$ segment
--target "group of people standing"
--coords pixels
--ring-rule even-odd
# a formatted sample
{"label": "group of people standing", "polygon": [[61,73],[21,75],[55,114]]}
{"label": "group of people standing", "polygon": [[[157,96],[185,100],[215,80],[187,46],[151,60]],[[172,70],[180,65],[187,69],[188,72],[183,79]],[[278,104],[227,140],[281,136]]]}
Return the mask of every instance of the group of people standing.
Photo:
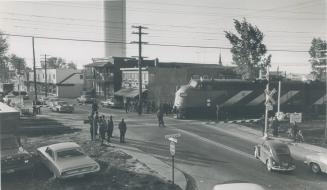
{"label": "group of people standing", "polygon": [[[99,116],[98,112],[96,111],[94,115],[95,116],[91,115],[89,116],[90,130],[91,140],[95,140],[95,139],[99,134],[99,136],[101,140],[101,145],[104,145],[104,141],[107,140],[107,142],[111,142],[111,138],[113,137],[114,124],[112,115],[111,117],[110,115],[108,120],[106,120],[104,115]],[[123,143],[125,142],[125,135],[127,130],[127,126],[124,120],[124,118],[123,117],[121,121],[118,126],[118,127],[120,131],[120,142]]]}

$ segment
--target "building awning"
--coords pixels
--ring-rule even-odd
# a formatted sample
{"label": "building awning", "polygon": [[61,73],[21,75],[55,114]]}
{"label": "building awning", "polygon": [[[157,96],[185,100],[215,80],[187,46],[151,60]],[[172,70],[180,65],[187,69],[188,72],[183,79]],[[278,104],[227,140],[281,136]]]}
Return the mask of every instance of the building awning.
{"label": "building awning", "polygon": [[[126,89],[122,89],[114,93],[115,96],[120,96],[129,98],[133,98],[139,95],[139,89],[127,88]],[[142,89],[142,94],[148,90],[146,89]]]}

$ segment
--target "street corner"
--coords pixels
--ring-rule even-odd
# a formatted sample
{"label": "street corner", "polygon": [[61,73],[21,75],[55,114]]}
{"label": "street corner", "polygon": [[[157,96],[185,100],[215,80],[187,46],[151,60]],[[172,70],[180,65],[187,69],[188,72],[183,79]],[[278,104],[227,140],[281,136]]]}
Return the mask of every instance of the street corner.
{"label": "street corner", "polygon": [[[161,179],[170,184],[172,183],[172,167],[171,165],[167,163],[162,161],[154,156],[148,154],[137,148],[120,145],[117,145],[118,150],[132,157],[129,161],[129,162],[133,164],[130,165],[124,166],[138,173],[143,173],[152,175],[157,177]],[[186,177],[183,172],[178,169],[174,168],[174,183],[178,188],[176,189],[186,189],[187,185],[187,181]]]}

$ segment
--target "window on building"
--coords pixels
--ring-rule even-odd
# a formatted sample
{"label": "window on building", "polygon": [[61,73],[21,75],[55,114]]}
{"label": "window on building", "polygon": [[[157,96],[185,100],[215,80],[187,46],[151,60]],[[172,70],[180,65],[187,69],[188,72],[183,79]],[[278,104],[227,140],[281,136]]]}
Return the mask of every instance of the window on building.
{"label": "window on building", "polygon": [[80,75],[80,79],[83,79],[83,75]]}
{"label": "window on building", "polygon": [[53,74],[53,78],[55,81],[55,74]]}

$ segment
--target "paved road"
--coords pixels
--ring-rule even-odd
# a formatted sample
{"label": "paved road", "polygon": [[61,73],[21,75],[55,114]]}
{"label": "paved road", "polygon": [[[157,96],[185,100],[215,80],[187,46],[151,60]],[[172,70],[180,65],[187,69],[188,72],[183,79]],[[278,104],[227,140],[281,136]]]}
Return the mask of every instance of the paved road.
{"label": "paved road", "polygon": [[[175,159],[177,168],[182,170],[194,177],[200,190],[204,190],[211,189],[216,184],[233,181],[244,181],[257,183],[262,185],[269,189],[283,189],[287,190],[292,189],[296,190],[323,189],[327,188],[326,175],[314,175],[299,161],[296,162],[297,168],[293,173],[267,172],[264,165],[252,157],[254,144],[249,141],[244,140],[206,126],[198,121],[178,120],[171,118],[165,118],[167,127],[163,128],[158,128],[156,119],[154,115],[146,114],[139,116],[134,113],[125,113],[121,110],[100,108],[100,114],[113,115],[116,127],[120,119],[124,117],[127,123],[128,128],[127,135],[127,142],[126,146],[136,147],[160,159],[165,162],[170,163],[171,159],[169,151],[169,143],[165,140],[164,135],[180,132],[182,135],[177,142]],[[77,121],[81,122],[85,118],[90,111],[90,105],[77,105],[75,114],[67,114],[49,113],[65,123],[73,125]],[[114,134],[118,137],[118,129],[115,128]],[[88,126],[86,126],[84,131],[88,132]]]}

